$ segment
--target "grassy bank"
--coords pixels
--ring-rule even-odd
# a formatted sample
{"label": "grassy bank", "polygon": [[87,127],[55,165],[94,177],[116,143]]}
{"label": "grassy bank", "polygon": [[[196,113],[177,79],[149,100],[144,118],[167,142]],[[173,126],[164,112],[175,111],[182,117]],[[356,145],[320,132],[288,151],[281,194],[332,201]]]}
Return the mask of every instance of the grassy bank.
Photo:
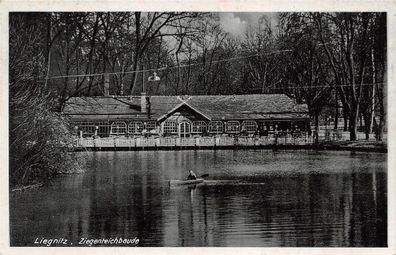
{"label": "grassy bank", "polygon": [[359,151],[376,152],[380,152],[387,153],[387,142],[368,140],[370,141],[364,140],[360,140],[358,141],[333,141],[323,142],[317,145],[320,148],[328,150],[340,150]]}

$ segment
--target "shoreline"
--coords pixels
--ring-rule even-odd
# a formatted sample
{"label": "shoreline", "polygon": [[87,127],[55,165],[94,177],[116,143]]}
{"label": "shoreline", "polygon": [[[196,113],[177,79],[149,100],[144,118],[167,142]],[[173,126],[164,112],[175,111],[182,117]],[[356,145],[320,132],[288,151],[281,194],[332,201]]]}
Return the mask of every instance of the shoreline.
{"label": "shoreline", "polygon": [[11,193],[24,192],[33,189],[35,189],[43,187],[43,186],[47,184],[45,183],[52,179],[62,177],[74,175],[78,175],[83,173],[85,172],[80,170],[78,171],[66,173],[59,173],[55,175],[49,179],[42,180],[38,179],[35,180],[30,183],[23,185],[20,184],[9,188],[9,192]]}
{"label": "shoreline", "polygon": [[34,189],[42,187],[44,184],[44,182],[42,182],[36,183],[38,182],[30,184],[24,185],[19,185],[13,188],[10,188],[10,192],[14,193],[18,192],[22,192],[32,189]]}
{"label": "shoreline", "polygon": [[248,150],[253,149],[276,150],[313,150],[324,151],[326,150],[343,151],[376,152],[383,153],[387,153],[388,149],[385,143],[374,142],[368,143],[360,141],[350,142],[351,141],[345,142],[324,142],[316,144],[295,145],[293,144],[280,144],[243,146],[237,146],[233,145],[229,146],[180,146],[164,147],[160,146],[146,147],[85,147],[75,148],[71,151],[75,152],[88,151],[161,151],[184,150]]}

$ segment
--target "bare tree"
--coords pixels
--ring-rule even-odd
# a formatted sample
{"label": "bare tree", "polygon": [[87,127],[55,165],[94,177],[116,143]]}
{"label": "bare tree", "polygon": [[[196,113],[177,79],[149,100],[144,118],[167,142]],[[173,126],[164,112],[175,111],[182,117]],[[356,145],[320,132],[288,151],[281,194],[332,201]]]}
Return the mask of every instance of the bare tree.
{"label": "bare tree", "polygon": [[67,146],[71,144],[71,134],[65,120],[57,113],[53,111],[55,104],[54,99],[47,91],[46,84],[48,68],[48,39],[46,30],[48,20],[45,13],[11,13],[10,18],[10,30],[9,34],[10,42],[9,68],[10,72],[9,94],[10,136],[9,144],[10,150],[10,186],[22,185],[45,180],[57,173],[76,170],[78,166],[75,156],[67,153]]}
{"label": "bare tree", "polygon": [[[134,12],[134,28],[131,39],[134,43],[132,72],[133,70],[132,79],[129,88],[129,94],[132,94],[136,81],[137,76],[136,72],[142,57],[150,44],[155,39],[170,36],[178,36],[180,35],[177,30],[173,30],[180,25],[180,21],[186,22],[190,19],[198,17],[203,14],[197,13],[190,13],[158,12],[148,13]],[[186,30],[184,33],[188,33]]]}
{"label": "bare tree", "polygon": [[[349,85],[347,86],[336,86],[340,96],[345,111],[349,116],[349,122],[350,140],[357,140],[357,128],[360,111],[364,79],[366,74],[367,56],[367,50],[369,17],[367,13],[350,13],[330,14],[325,16],[321,13],[314,13],[312,16],[320,37],[337,84],[342,85]],[[332,47],[328,44],[329,40],[333,42]]]}

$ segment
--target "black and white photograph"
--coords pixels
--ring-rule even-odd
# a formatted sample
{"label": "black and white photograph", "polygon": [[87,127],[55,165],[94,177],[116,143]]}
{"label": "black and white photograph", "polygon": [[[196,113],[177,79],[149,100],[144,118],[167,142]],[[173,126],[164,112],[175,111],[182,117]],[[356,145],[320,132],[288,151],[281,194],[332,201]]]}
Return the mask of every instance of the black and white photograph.
{"label": "black and white photograph", "polygon": [[129,247],[172,247],[345,248],[389,248],[390,216],[388,212],[388,170],[388,129],[388,78],[389,13],[382,11],[285,11],[273,12],[207,11],[135,11],[131,5],[131,11],[9,11],[8,16],[8,138],[9,247],[69,247]]}

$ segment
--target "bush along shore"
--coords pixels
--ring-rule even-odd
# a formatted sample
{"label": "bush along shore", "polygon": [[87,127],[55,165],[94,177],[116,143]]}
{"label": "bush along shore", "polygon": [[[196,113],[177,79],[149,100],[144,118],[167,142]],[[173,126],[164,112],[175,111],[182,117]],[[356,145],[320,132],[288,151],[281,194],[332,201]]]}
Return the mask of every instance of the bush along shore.
{"label": "bush along shore", "polygon": [[28,190],[41,187],[54,178],[61,176],[76,174],[80,174],[85,172],[85,160],[81,154],[70,152],[66,152],[63,154],[57,155],[57,158],[63,158],[59,163],[58,168],[54,167],[55,163],[52,167],[50,166],[44,166],[47,164],[38,164],[34,166],[27,167],[24,171],[22,176],[14,173],[18,173],[21,171],[15,171],[17,167],[10,168],[10,179],[9,188],[11,192],[25,191]]}
{"label": "bush along shore", "polygon": [[[31,103],[26,99],[22,105],[15,101],[10,110],[10,144],[9,148],[10,152],[9,186],[10,190],[24,190],[28,188],[38,187],[50,179],[58,175],[83,172],[85,159],[79,154],[73,153],[68,149],[73,145],[73,138],[71,134],[71,129],[65,119],[57,113],[52,111],[49,106],[47,99],[37,102],[41,98],[37,97],[31,99]],[[29,107],[25,107],[27,103],[30,103]]]}
{"label": "bush along shore", "polygon": [[45,185],[50,180],[57,177],[85,173],[84,166],[85,162],[83,158],[78,155],[74,155],[75,160],[77,160],[73,163],[68,162],[67,166],[69,167],[67,170],[63,169],[56,171],[51,172],[45,169],[36,169],[35,172],[40,172],[43,174],[25,179],[27,180],[22,179],[18,182],[10,183],[10,192],[20,192],[41,187]]}
{"label": "bush along shore", "polygon": [[357,141],[335,141],[323,142],[316,145],[317,147],[321,149],[332,150],[344,150],[357,151],[376,152],[380,152],[387,153],[387,143],[382,141],[363,140],[359,140]]}

